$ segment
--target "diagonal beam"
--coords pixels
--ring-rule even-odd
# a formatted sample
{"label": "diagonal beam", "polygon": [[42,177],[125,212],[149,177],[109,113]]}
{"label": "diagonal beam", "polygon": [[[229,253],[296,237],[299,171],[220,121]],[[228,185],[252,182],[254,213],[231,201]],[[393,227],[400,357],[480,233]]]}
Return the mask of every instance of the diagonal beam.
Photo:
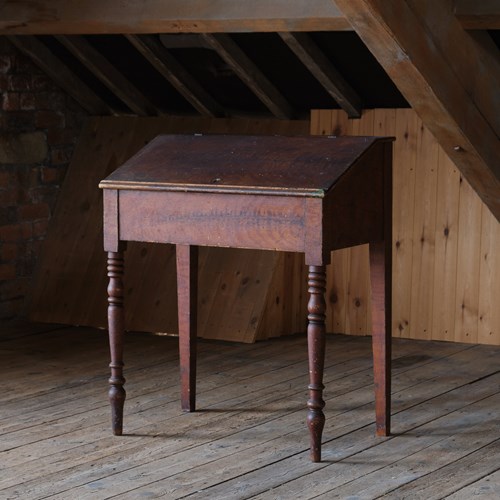
{"label": "diagonal beam", "polygon": [[[500,86],[500,61],[491,57],[460,25],[453,13],[453,0],[339,0],[335,1],[359,35],[442,146],[496,218],[500,220],[500,133],[498,129],[500,106],[498,90]],[[492,66],[486,66],[485,61]]]}
{"label": "diagonal beam", "polygon": [[140,116],[158,115],[157,110],[145,96],[97,50],[88,43],[83,37],[77,36],[56,36],[57,40],[63,45],[120,99],[135,113]]}
{"label": "diagonal beam", "polygon": [[224,34],[204,34],[203,37],[207,42],[231,68],[246,85],[277,118],[288,119],[293,116],[293,111],[290,105],[277,89],[229,36]]}
{"label": "diagonal beam", "polygon": [[125,35],[129,41],[150,63],[200,114],[215,117],[224,115],[224,110],[184,68],[158,40],[148,35]]}
{"label": "diagonal beam", "polygon": [[33,36],[8,36],[9,40],[22,52],[30,58],[58,85],[70,95],[74,99],[91,115],[108,115],[114,113],[112,109],[68,68],[60,59],[56,56],[41,42]]}
{"label": "diagonal beam", "polygon": [[465,29],[500,29],[500,0],[456,0],[455,5],[455,13],[457,18]]}
{"label": "diagonal beam", "polygon": [[350,25],[331,0],[254,0],[250,1],[236,0],[156,0],[134,1],[112,0],[37,0],[23,1],[8,0],[0,2],[0,34],[115,34],[235,32],[311,31],[350,30]]}
{"label": "diagonal beam", "polygon": [[322,51],[311,38],[307,33],[298,33],[282,32],[278,34],[305,66],[321,84],[330,95],[346,112],[350,118],[359,118],[361,115],[361,100],[359,96],[341,75]]}

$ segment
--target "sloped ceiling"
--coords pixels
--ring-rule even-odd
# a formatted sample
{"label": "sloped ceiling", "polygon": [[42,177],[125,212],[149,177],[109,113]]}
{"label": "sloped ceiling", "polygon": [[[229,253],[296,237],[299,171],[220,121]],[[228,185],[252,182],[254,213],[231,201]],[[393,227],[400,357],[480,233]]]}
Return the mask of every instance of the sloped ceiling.
{"label": "sloped ceiling", "polygon": [[439,0],[256,0],[250,3],[231,0],[148,0],[144,2],[58,0],[19,2],[8,0],[0,4],[0,31],[37,63],[92,114],[202,114],[212,116],[274,116],[280,118],[304,118],[312,108],[343,108],[352,119],[358,117],[363,109],[373,107],[413,107],[494,214],[500,221],[499,60],[500,1],[496,0]]}
{"label": "sloped ceiling", "polygon": [[[277,33],[240,33],[224,35],[223,48],[213,47],[205,40],[211,36],[218,42],[221,35],[137,35],[51,36],[36,37],[36,41],[41,43],[105,103],[109,114],[211,114],[217,116],[255,116],[276,115],[282,118],[304,118],[311,109],[341,107],[329,91],[328,84],[323,85]],[[337,72],[349,88],[358,109],[378,107],[408,107],[407,103],[385,72],[354,32],[322,32],[299,35],[306,37]],[[114,67],[143,97],[143,110],[131,109],[131,101],[138,102],[131,91],[129,100],[119,93],[119,86],[124,92],[124,84],[107,76],[107,66]],[[155,49],[172,73],[171,79],[167,78],[137,48],[139,44]],[[274,109],[267,105],[262,93],[269,92],[268,86],[282,98],[281,108]],[[96,52],[104,58],[102,68],[89,64],[83,55],[86,48]],[[237,61],[233,62],[223,51],[229,43],[237,52]],[[202,104],[198,107],[186,97],[186,93],[196,94]],[[257,82],[256,70],[266,79],[265,83]],[[177,85],[172,83],[177,76]],[[18,37],[18,43],[22,42],[22,37]]]}

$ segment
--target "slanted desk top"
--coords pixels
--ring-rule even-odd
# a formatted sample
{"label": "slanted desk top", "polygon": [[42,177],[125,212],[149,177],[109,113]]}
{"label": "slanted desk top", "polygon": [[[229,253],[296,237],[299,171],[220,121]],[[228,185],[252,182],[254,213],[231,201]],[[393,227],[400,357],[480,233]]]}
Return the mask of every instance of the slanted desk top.
{"label": "slanted desk top", "polygon": [[327,263],[331,250],[384,239],[384,215],[388,192],[384,186],[390,167],[391,139],[368,137],[306,137],[214,135],[163,135],[156,138],[99,184],[104,191],[105,247],[107,251],[116,251],[119,241],[140,241],[305,252],[307,264]]}
{"label": "slanted desk top", "polygon": [[387,138],[362,137],[306,137],[214,135],[160,135],[103,181],[99,187],[119,189],[176,190],[203,192],[228,192],[322,197],[357,160],[377,142],[387,141]]}

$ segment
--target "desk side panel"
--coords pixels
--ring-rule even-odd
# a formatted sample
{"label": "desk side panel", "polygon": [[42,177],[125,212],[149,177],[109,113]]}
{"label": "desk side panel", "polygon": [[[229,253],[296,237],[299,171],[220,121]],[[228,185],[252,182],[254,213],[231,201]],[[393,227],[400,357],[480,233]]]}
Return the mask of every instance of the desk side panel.
{"label": "desk side panel", "polygon": [[114,189],[105,189],[103,192],[103,227],[104,249],[107,252],[117,252],[119,249],[119,234],[118,211],[118,191]]}
{"label": "desk side panel", "polygon": [[303,252],[305,236],[305,198],[257,195],[244,195],[120,190],[119,195],[119,236],[121,240],[198,245],[205,246],[243,248]]}
{"label": "desk side panel", "polygon": [[324,219],[326,226],[324,230],[329,239],[327,245],[333,250],[384,240],[384,227],[386,207],[389,224],[391,209],[384,184],[386,175],[390,175],[391,163],[390,151],[391,143],[381,143],[376,144],[360,158],[338,182],[327,195],[325,207],[326,216]]}

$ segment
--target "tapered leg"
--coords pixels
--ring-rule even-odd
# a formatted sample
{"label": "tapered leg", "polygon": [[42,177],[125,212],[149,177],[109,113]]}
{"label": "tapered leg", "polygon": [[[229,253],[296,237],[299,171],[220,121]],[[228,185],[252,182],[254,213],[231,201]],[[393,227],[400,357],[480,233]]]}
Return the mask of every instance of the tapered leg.
{"label": "tapered leg", "polygon": [[181,379],[181,406],[184,411],[195,412],[196,385],[197,305],[198,247],[189,245],[176,245],[177,271],[178,317],[179,329],[180,369]]}
{"label": "tapered leg", "polygon": [[321,441],[325,418],[323,410],[325,403],[322,397],[324,387],[323,378],[325,351],[325,337],[326,331],[325,320],[326,304],[325,300],[326,282],[326,266],[309,266],[308,281],[308,289],[310,296],[308,304],[308,325],[307,332],[308,338],[309,372],[310,381],[309,386],[308,414],[307,419],[310,435],[310,454],[312,462],[319,462],[321,458]]}
{"label": "tapered leg", "polygon": [[124,261],[122,252],[108,252],[107,268],[109,280],[109,284],[107,289],[108,295],[108,320],[109,338],[111,361],[110,365],[111,371],[109,394],[109,398],[112,412],[112,430],[114,435],[122,435],[123,427],[123,410],[126,394],[123,386],[125,382],[123,375],[123,346],[124,324],[123,295],[123,283]]}
{"label": "tapered leg", "polygon": [[386,436],[390,434],[391,379],[391,274],[391,265],[390,252],[383,243],[369,244],[370,262],[370,271],[372,294],[372,335],[376,418],[376,434],[380,436]]}

